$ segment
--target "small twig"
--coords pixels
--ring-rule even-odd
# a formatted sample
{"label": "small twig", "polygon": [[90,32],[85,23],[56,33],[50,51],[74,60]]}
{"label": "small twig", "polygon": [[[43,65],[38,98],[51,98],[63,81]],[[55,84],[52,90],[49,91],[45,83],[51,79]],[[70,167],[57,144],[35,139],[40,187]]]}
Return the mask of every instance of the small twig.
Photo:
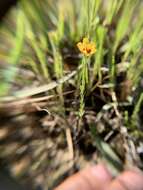
{"label": "small twig", "polygon": [[121,116],[118,110],[117,105],[118,107],[117,98],[115,92],[112,92],[111,97],[112,95],[112,99],[114,103],[113,106],[116,114],[120,119],[121,117]]}
{"label": "small twig", "polygon": [[67,126],[66,131],[66,137],[69,151],[69,156],[70,160],[72,160],[73,162],[74,154],[73,145],[71,133],[69,126],[68,128]]}
{"label": "small twig", "polygon": [[36,104],[34,104],[34,105],[38,111],[43,111],[47,112],[47,114],[51,115],[51,114],[48,109],[44,108],[42,108]]}

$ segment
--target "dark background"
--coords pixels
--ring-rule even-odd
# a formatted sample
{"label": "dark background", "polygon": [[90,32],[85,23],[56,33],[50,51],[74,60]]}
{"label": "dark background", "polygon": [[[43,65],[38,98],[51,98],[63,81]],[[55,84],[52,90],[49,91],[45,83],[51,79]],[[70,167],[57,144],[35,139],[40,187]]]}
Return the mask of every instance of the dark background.
{"label": "dark background", "polygon": [[0,21],[2,19],[11,6],[15,5],[17,1],[18,0],[0,0]]}

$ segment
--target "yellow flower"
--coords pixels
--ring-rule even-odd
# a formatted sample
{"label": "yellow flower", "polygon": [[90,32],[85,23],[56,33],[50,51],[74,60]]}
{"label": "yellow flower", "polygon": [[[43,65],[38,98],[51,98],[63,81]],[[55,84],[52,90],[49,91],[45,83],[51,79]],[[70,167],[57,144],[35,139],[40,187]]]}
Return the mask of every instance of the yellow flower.
{"label": "yellow flower", "polygon": [[77,46],[82,53],[87,56],[89,56],[95,53],[96,51],[96,47],[94,42],[89,42],[89,39],[87,38],[83,38],[83,41],[78,43],[77,42]]}

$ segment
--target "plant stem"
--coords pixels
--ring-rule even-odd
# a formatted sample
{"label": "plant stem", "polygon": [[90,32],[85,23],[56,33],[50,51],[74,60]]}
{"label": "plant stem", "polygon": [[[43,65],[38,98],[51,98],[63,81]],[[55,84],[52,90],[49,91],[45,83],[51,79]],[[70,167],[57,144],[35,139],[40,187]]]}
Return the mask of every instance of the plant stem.
{"label": "plant stem", "polygon": [[80,79],[80,107],[79,114],[81,118],[84,114],[85,100],[84,102],[85,97],[85,93],[86,87],[88,83],[88,77],[89,79],[88,74],[88,61],[87,57],[84,56],[81,63],[82,65],[82,67]]}

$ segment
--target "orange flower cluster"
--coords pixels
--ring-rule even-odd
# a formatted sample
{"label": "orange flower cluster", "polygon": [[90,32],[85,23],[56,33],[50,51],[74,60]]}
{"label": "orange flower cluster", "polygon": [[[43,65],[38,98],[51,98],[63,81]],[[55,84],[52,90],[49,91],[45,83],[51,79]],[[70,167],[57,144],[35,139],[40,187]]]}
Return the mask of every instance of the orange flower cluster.
{"label": "orange flower cluster", "polygon": [[83,38],[83,41],[78,43],[77,42],[77,46],[82,53],[87,56],[90,56],[96,52],[96,47],[94,42],[89,42],[89,39],[87,38]]}

